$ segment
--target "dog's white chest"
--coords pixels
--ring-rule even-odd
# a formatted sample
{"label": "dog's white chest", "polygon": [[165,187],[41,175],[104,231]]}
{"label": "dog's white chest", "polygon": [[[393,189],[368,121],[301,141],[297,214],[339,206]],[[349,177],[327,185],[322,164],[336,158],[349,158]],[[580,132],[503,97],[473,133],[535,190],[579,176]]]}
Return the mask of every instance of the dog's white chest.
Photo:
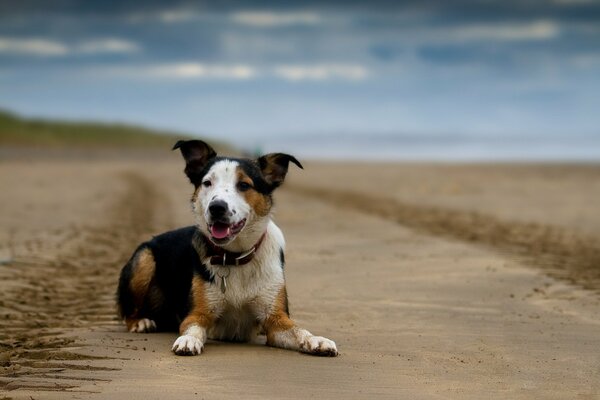
{"label": "dog's white chest", "polygon": [[214,282],[210,284],[207,293],[211,303],[222,309],[229,307],[238,309],[263,303],[271,301],[276,297],[279,288],[283,282],[283,272],[280,266],[271,265],[263,266],[259,266],[253,263],[242,267],[229,267],[215,268]]}
{"label": "dog's white chest", "polygon": [[[273,271],[266,275],[262,269],[256,268],[234,267],[228,272],[215,274],[215,281],[208,285],[206,292],[217,319],[209,334],[212,339],[243,341],[251,340],[260,324],[267,316],[280,288],[283,281],[283,274],[279,266],[280,273]],[[218,275],[225,276],[226,290],[222,286],[222,278]]]}
{"label": "dog's white chest", "polygon": [[205,283],[205,293],[210,307],[216,318],[216,324],[208,335],[214,339],[237,340],[249,340],[253,330],[267,318],[284,283],[284,275],[279,254],[284,244],[283,237],[279,229],[271,222],[265,241],[253,259],[247,264],[239,266],[223,266],[210,265],[210,259],[203,260],[214,279],[212,283]]}

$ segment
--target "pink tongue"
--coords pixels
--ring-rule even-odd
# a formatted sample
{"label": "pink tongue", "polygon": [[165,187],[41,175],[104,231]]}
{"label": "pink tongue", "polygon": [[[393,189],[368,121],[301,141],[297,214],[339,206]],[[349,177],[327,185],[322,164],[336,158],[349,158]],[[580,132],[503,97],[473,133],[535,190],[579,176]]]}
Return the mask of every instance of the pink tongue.
{"label": "pink tongue", "polygon": [[211,233],[213,237],[217,239],[221,239],[226,238],[229,234],[229,225],[224,224],[220,223],[216,223],[211,226]]}

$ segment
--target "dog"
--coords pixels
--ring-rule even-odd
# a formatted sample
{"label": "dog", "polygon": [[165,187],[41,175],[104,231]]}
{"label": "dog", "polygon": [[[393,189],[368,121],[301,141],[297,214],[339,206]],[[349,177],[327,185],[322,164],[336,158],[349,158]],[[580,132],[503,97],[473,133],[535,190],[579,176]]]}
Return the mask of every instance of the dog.
{"label": "dog", "polygon": [[254,159],[219,157],[211,146],[200,140],[177,141],[172,150],[179,149],[186,163],[184,172],[194,187],[191,203],[195,219],[195,225],[163,233],[140,245],[121,271],[117,293],[118,308],[129,332],[180,331],[171,349],[176,355],[200,355],[208,339],[239,342],[265,343],[269,346],[322,356],[338,356],[337,346],[332,340],[314,335],[298,326],[290,319],[284,273],[284,238],[281,231],[272,220],[273,192],[284,182],[290,162],[303,169],[301,163],[293,156],[281,153],[272,153]]}

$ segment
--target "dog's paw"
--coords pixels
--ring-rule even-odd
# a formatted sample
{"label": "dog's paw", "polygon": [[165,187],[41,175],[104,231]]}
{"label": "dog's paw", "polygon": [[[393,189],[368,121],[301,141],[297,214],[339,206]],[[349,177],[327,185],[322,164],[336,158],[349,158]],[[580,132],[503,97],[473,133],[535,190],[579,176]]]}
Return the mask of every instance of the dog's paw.
{"label": "dog's paw", "polygon": [[136,321],[132,321],[129,325],[129,332],[136,333],[147,333],[154,332],[158,329],[156,323],[152,320],[145,318]]}
{"label": "dog's paw", "polygon": [[187,356],[192,355],[197,355],[201,354],[204,345],[203,341],[194,336],[190,335],[182,335],[175,341],[173,345],[172,350],[175,354]]}
{"label": "dog's paw", "polygon": [[331,340],[323,337],[317,336],[311,336],[302,342],[300,349],[302,352],[313,355],[334,357],[338,355],[336,344]]}

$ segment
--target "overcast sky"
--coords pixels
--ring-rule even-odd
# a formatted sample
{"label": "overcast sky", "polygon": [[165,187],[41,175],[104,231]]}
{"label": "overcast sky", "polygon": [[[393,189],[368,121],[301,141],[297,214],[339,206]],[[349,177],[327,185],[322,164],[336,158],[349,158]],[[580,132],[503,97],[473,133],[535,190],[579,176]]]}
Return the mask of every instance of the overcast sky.
{"label": "overcast sky", "polygon": [[39,1],[0,1],[0,107],[28,115],[130,122],[249,142],[256,136],[330,133],[425,134],[522,135],[600,135],[600,2],[591,0],[417,1],[190,2],[164,1]]}

